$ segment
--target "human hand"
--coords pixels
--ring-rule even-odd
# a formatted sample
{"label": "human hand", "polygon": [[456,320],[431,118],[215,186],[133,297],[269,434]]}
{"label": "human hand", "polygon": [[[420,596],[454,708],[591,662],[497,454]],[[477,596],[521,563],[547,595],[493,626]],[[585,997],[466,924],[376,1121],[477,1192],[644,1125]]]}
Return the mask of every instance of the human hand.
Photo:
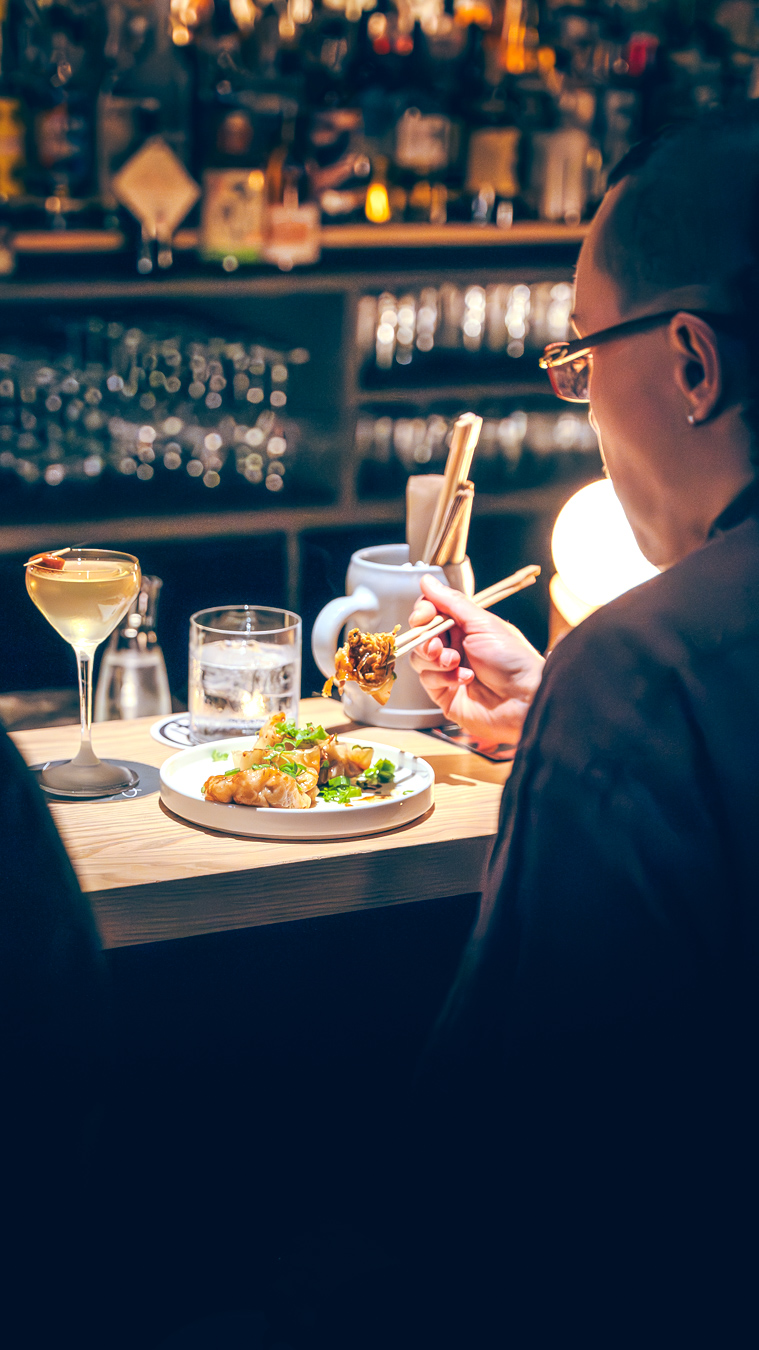
{"label": "human hand", "polygon": [[544,659],[515,627],[473,603],[460,592],[444,586],[429,574],[421,578],[422,597],[417,602],[409,620],[410,627],[422,626],[438,616],[452,617],[456,624],[440,638],[433,638],[413,651],[410,659],[425,689],[449,719],[486,744],[518,744],[527,712],[542,678]]}

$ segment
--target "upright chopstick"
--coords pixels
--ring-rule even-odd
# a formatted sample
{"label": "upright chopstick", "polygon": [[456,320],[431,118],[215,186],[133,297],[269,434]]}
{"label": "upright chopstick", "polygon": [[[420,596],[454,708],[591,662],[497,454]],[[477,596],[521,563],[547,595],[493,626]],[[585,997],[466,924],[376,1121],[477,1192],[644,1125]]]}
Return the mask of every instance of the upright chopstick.
{"label": "upright chopstick", "polygon": [[[484,609],[489,608],[506,598],[535,583],[541,570],[539,565],[529,565],[478,593],[473,598],[473,603]],[[440,635],[455,625],[455,619],[438,616],[425,626],[407,631],[396,638],[395,651],[395,659],[408,653],[431,638]]]}
{"label": "upright chopstick", "polygon": [[468,480],[459,485],[453,497],[447,517],[441,530],[439,542],[430,560],[430,565],[444,566],[450,562],[461,563],[466,556],[466,549],[474,492],[474,484]]}
{"label": "upright chopstick", "polygon": [[474,453],[482,426],[483,419],[475,414],[467,413],[459,417],[454,425],[443,480],[422,555],[422,561],[429,565],[442,540],[442,534],[457,487],[468,479]]}

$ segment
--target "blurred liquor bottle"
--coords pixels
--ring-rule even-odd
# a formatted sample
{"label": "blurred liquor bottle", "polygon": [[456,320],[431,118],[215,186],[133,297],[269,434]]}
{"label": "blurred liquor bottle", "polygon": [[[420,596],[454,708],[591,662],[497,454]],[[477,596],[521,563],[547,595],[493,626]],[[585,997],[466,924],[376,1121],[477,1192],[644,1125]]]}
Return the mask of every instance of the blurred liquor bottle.
{"label": "blurred liquor bottle", "polygon": [[49,225],[60,229],[81,216],[96,194],[94,130],[96,100],[105,60],[105,11],[99,0],[62,0],[49,7],[26,0],[24,4],[10,0],[6,30],[13,33],[13,84],[25,110],[27,121],[25,187],[28,195],[43,204]]}
{"label": "blurred liquor bottle", "polygon": [[419,9],[405,2],[399,8],[399,38],[405,37],[414,44],[406,59],[405,82],[396,99],[397,120],[395,125],[393,159],[395,182],[407,192],[407,216],[412,219],[429,219],[440,223],[447,218],[452,173],[459,160],[461,148],[461,125],[455,105],[453,76],[456,65],[456,45],[451,49],[435,50],[435,38],[440,29],[444,11],[442,4],[428,3]]}
{"label": "blurred liquor bottle", "polygon": [[486,14],[482,7],[473,5],[470,10],[462,8],[462,16],[471,14],[469,33],[474,35],[478,28],[481,32],[482,70],[478,90],[472,89],[465,111],[469,134],[466,162],[465,190],[471,203],[471,217],[474,222],[484,224],[493,221],[505,229],[510,227],[519,208],[521,128],[519,124],[519,103],[516,77],[525,73],[524,34],[520,28],[518,43],[509,45],[509,21],[508,4],[504,9],[500,35],[493,14],[491,22],[486,22]]}
{"label": "blurred liquor bottle", "polygon": [[608,172],[636,139],[697,110],[759,96],[759,25],[750,0],[723,0],[705,8],[654,0],[303,0],[0,0],[0,213],[2,219],[62,227],[104,207],[115,225],[118,211],[113,177],[152,137],[159,136],[195,180],[208,174],[202,232],[205,255],[237,263],[263,257],[266,213],[260,175],[266,178],[266,197],[282,227],[305,227],[305,218],[286,216],[316,202],[327,220],[495,221],[505,227],[520,214],[570,222],[587,216],[604,190]]}
{"label": "blurred liquor bottle", "polygon": [[304,169],[304,135],[298,119],[303,101],[303,80],[299,68],[300,26],[312,19],[311,0],[292,0],[284,11],[270,7],[262,13],[246,0],[238,0],[227,10],[217,4],[213,20],[197,33],[194,43],[198,74],[198,173],[203,176],[202,251],[207,258],[220,259],[225,269],[232,272],[239,263],[266,259],[286,268],[318,258],[319,211],[306,202],[307,181]]}
{"label": "blurred liquor bottle", "polygon": [[292,142],[299,105],[299,82],[282,69],[284,48],[274,7],[262,14],[245,0],[239,0],[228,10],[218,3],[207,21],[195,34],[192,52],[197,74],[195,117],[196,158],[193,164],[199,176],[206,168],[264,169],[274,148],[283,141]]}
{"label": "blurred liquor bottle", "polygon": [[318,203],[326,223],[341,223],[363,219],[373,164],[367,139],[366,96],[372,104],[376,82],[373,53],[367,42],[365,9],[374,9],[374,0],[364,6],[364,0],[332,0],[318,9],[315,4],[311,19],[303,26],[297,56],[303,91],[301,124],[303,128],[302,157],[307,179],[301,182],[301,199],[307,194]]}
{"label": "blurred liquor bottle", "polygon": [[[192,69],[184,50],[190,40],[189,29],[174,22],[174,5],[168,0],[107,0],[106,66],[97,100],[97,157],[99,194],[107,212],[114,213],[119,209],[112,185],[116,173],[151,136],[160,135],[184,166],[190,164],[193,97]],[[193,12],[198,20],[208,11],[208,0],[198,0]]]}
{"label": "blurred liquor bottle", "polygon": [[[364,117],[360,106],[319,109],[309,118],[306,136],[305,165],[311,195],[319,203],[324,219],[335,224],[363,219],[365,213],[370,182],[378,181],[379,156],[375,156],[374,166],[369,156],[364,130]],[[390,218],[386,186],[374,194],[378,201],[366,211],[368,218],[382,221]]]}
{"label": "blurred liquor bottle", "polygon": [[226,270],[233,270],[242,262],[253,262],[261,259],[264,238],[265,168],[270,141],[276,140],[282,117],[273,117],[266,107],[260,120],[255,113],[260,102],[254,89],[254,75],[249,63],[255,68],[258,44],[253,33],[258,12],[254,6],[235,6],[240,21],[235,23],[231,9],[220,15],[217,10],[196,37],[194,54],[197,74],[195,114],[196,171],[203,184],[201,228],[201,252],[207,260],[221,261]]}
{"label": "blurred liquor bottle", "polygon": [[320,213],[317,203],[300,200],[300,189],[305,180],[302,168],[295,163],[286,163],[287,146],[284,142],[271,156],[267,174],[268,209],[263,257],[285,271],[291,270],[293,266],[311,264],[318,261],[320,254]]}
{"label": "blurred liquor bottle", "polygon": [[0,0],[0,204],[22,195],[24,188],[23,174],[26,162],[25,127],[21,102],[15,95],[13,79],[8,74],[15,69],[15,26],[10,22],[9,0]]}

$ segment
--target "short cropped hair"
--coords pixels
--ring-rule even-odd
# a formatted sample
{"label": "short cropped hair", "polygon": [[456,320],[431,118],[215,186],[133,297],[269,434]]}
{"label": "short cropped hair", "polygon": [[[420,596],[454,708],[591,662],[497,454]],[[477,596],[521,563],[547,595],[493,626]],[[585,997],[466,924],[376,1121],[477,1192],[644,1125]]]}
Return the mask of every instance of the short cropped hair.
{"label": "short cropped hair", "polygon": [[751,105],[740,115],[714,114],[677,128],[667,129],[657,137],[633,148],[612,171],[608,185],[625,184],[599,242],[598,263],[614,277],[626,307],[649,301],[664,291],[692,284],[717,284],[728,294],[738,314],[759,295],[759,110]]}
{"label": "short cropped hair", "polygon": [[594,257],[598,266],[615,280],[623,311],[656,301],[658,296],[679,287],[694,285],[712,286],[723,295],[730,310],[745,323],[743,343],[720,336],[720,344],[732,386],[739,376],[743,388],[732,390],[746,400],[745,418],[759,446],[759,108],[752,103],[738,113],[711,113],[688,124],[669,129],[631,149],[611,173],[608,185],[625,184],[598,240]]}

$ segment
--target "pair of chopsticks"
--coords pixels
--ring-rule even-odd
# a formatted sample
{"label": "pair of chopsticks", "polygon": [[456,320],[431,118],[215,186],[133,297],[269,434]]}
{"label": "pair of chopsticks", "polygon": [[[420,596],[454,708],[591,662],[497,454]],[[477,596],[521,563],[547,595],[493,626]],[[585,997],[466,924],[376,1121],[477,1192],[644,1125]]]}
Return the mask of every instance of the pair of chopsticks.
{"label": "pair of chopsticks", "polygon": [[[484,609],[489,608],[510,596],[535,583],[541,570],[539,565],[529,565],[474,595],[472,602]],[[455,624],[455,619],[438,616],[425,626],[408,630],[396,639],[395,650],[396,659],[407,654],[420,645],[452,628]]]}

